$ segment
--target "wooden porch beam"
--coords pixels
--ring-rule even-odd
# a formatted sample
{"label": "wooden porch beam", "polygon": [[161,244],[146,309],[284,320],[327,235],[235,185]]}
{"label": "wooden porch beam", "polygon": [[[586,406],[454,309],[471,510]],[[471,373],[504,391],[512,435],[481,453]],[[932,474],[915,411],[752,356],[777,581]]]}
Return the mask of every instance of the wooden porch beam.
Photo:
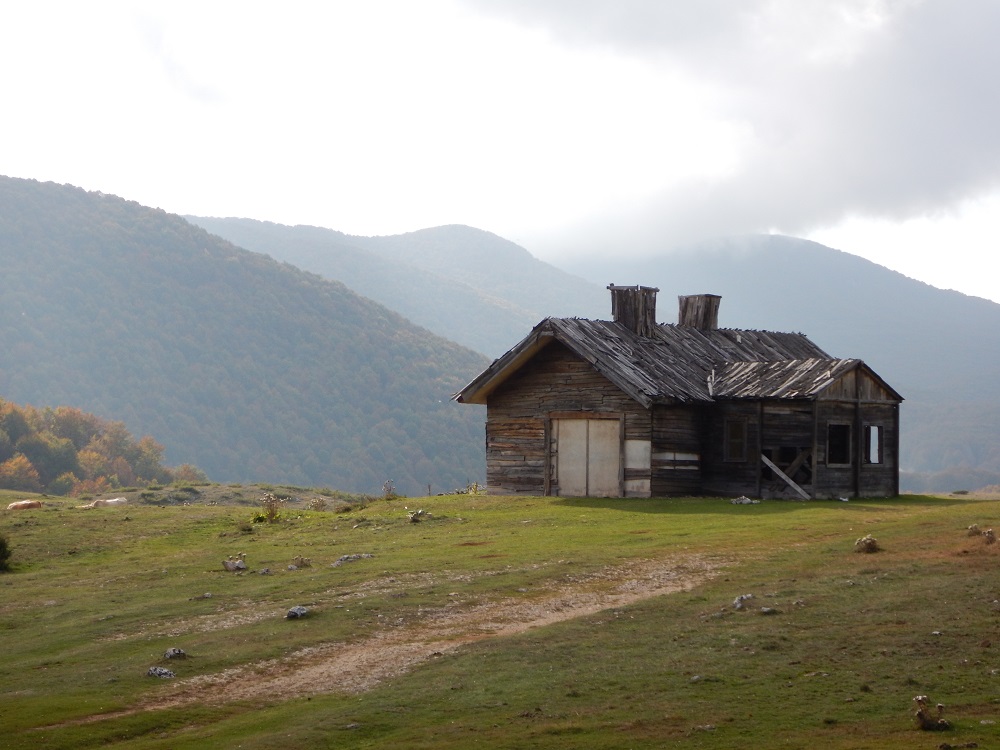
{"label": "wooden porch beam", "polygon": [[808,493],[797,484],[787,475],[773,462],[765,455],[761,452],[761,458],[763,462],[804,499],[807,500],[811,499]]}

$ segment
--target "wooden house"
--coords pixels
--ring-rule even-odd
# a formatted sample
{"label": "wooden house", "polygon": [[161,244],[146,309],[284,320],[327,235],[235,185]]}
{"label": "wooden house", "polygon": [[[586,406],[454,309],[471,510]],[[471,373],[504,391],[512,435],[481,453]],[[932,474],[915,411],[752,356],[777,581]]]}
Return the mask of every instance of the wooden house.
{"label": "wooden house", "polygon": [[655,323],[656,288],[611,285],[613,321],[560,318],[543,319],[522,341],[492,364],[454,397],[459,402],[487,405],[486,441],[487,485],[489,493],[613,497],[638,497],[705,494],[727,496],[819,498],[898,495],[900,395],[861,360],[832,358],[802,334],[717,328],[720,297],[711,294],[681,297],[678,324]]}

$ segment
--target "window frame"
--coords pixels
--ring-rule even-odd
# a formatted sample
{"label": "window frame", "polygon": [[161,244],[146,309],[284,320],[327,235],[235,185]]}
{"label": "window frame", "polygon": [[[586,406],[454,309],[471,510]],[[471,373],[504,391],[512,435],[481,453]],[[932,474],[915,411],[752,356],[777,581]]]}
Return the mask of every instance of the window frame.
{"label": "window frame", "polygon": [[[881,465],[885,463],[884,444],[885,429],[882,424],[874,423],[866,423],[863,427],[863,463],[870,465]],[[874,455],[873,461],[872,440],[875,436]]]}
{"label": "window frame", "polygon": [[[854,447],[853,426],[850,422],[827,422],[826,447],[826,466],[845,467],[853,466],[853,451]],[[838,461],[832,460],[833,456],[832,446],[834,446],[835,442],[832,434],[835,429],[839,431],[842,430],[846,433],[846,441],[837,440],[837,444],[838,452],[836,457],[839,458],[842,451],[846,456],[847,461]],[[842,448],[843,443],[847,443]]]}
{"label": "window frame", "polygon": [[[748,419],[744,417],[728,417],[724,419],[723,450],[723,460],[728,463],[745,463],[748,459],[749,452],[748,439]],[[739,434],[734,437],[731,430],[735,426]],[[739,446],[739,451],[735,453],[732,449],[734,445]]]}

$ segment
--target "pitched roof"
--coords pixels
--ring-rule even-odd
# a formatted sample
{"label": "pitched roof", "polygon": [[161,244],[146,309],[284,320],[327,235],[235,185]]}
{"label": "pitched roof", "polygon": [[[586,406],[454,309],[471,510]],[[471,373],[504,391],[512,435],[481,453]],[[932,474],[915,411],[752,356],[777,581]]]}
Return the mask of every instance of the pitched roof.
{"label": "pitched roof", "polygon": [[486,403],[487,397],[545,346],[557,340],[587,362],[624,392],[647,408],[655,403],[686,402],[710,402],[718,398],[811,398],[851,369],[863,365],[860,360],[833,359],[803,334],[731,329],[705,329],[660,323],[649,337],[641,336],[617,322],[572,318],[547,318],[537,325],[521,342],[494,362],[453,398],[464,403]]}

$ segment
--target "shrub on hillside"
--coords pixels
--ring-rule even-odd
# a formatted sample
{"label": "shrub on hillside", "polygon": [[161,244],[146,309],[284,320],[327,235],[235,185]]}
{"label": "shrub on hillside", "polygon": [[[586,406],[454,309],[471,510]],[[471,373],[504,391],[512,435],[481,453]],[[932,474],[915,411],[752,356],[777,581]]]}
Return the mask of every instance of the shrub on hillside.
{"label": "shrub on hillside", "polygon": [[12,553],[6,536],[0,534],[0,572],[6,572],[10,570],[9,559]]}
{"label": "shrub on hillside", "polygon": [[260,498],[262,512],[254,516],[254,522],[262,522],[273,523],[280,520],[280,512],[285,506],[285,499],[277,496],[273,493],[267,492]]}

